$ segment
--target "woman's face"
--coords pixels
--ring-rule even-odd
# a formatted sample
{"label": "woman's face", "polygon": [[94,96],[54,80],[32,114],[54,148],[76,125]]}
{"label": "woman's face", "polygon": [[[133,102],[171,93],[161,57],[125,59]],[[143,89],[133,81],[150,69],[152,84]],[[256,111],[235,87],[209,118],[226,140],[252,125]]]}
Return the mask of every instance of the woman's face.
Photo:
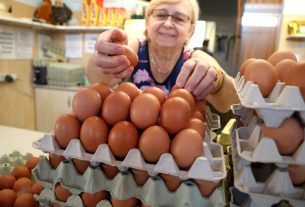
{"label": "woman's face", "polygon": [[165,48],[176,47],[174,48],[181,47],[181,49],[193,33],[194,29],[194,24],[191,23],[191,9],[188,3],[182,1],[176,4],[164,4],[157,7],[153,10],[151,15],[150,15],[146,25],[147,29],[147,35],[152,44],[159,47],[167,47]]}

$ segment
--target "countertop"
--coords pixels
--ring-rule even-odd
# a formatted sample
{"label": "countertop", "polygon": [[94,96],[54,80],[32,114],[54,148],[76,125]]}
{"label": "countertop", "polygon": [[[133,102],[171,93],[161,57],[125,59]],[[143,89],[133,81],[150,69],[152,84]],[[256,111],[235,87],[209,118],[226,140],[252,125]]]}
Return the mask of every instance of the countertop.
{"label": "countertop", "polygon": [[0,156],[9,154],[16,150],[20,152],[22,154],[30,153],[34,156],[46,155],[45,153],[32,147],[32,143],[43,137],[45,133],[30,130],[11,127],[0,125]]}

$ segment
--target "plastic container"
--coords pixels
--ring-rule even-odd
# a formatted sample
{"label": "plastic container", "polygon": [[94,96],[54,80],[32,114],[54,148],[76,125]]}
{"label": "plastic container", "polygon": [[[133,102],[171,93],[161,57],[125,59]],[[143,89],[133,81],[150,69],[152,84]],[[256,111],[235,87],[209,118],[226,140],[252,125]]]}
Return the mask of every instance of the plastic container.
{"label": "plastic container", "polygon": [[174,175],[180,177],[180,179],[185,180],[190,178],[197,179],[219,181],[226,177],[226,170],[222,145],[214,143],[208,139],[203,143],[204,150],[204,154],[196,159],[188,171],[179,169],[173,157],[170,153],[166,153],[162,154],[159,160],[156,164],[150,164],[145,162],[141,154],[139,149],[135,148],[130,150],[123,161],[116,159],[109,148],[108,144],[103,144],[99,145],[95,153],[92,154],[85,151],[79,139],[72,139],[65,150],[61,149],[57,143],[53,134],[47,134],[40,140],[33,143],[34,147],[48,153],[53,153],[64,156],[66,158],[74,158],[82,160],[90,161],[93,166],[96,166],[103,163],[118,167],[121,171],[125,171],[129,168],[133,168],[147,171],[152,176],[162,173]]}
{"label": "plastic container", "polygon": [[[150,206],[156,206],[179,207],[192,206],[196,207],[203,206],[224,206],[226,202],[225,201],[224,192],[222,187],[217,188],[208,198],[202,197],[198,188],[191,180],[183,181],[179,187],[175,192],[169,192],[162,179],[158,176],[150,177],[143,186],[138,186],[135,181],[132,175],[129,171],[119,173],[112,179],[107,179],[100,167],[89,167],[83,175],[78,174],[72,162],[68,160],[61,162],[57,169],[52,169],[47,159],[43,158],[33,172],[33,174],[37,180],[41,182],[46,188],[40,195],[35,198],[42,204],[49,201],[59,203],[63,206],[81,206],[83,205],[79,197],[80,192],[86,192],[93,193],[105,190],[109,191],[111,195],[119,199],[126,199],[134,196]],[[67,188],[73,195],[64,203],[57,202],[53,192],[54,187],[57,182],[61,183],[63,187]]]}
{"label": "plastic container", "polygon": [[250,81],[245,81],[243,76],[240,77],[239,72],[235,80],[235,86],[242,106],[248,108],[255,109],[256,113],[263,119],[267,126],[272,127],[278,127],[282,121],[286,118],[291,116],[294,112],[298,112],[304,123],[305,121],[305,104],[302,96],[299,87],[293,86],[285,86],[285,84],[281,82],[277,82],[270,95],[266,98],[263,97],[259,89],[258,85]]}

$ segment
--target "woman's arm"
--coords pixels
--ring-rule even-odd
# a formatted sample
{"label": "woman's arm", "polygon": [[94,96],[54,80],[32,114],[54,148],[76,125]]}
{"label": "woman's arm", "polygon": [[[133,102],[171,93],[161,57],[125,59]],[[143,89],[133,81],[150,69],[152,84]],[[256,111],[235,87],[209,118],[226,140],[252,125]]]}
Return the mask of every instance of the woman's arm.
{"label": "woman's arm", "polygon": [[125,48],[121,45],[128,45],[134,52],[138,53],[139,44],[138,40],[134,38],[128,39],[127,34],[123,30],[117,29],[111,29],[100,34],[96,42],[94,54],[90,57],[87,65],[86,72],[89,82],[89,83],[93,84],[99,82],[105,82],[112,86],[118,83],[121,79],[129,76],[133,70],[133,68],[130,64],[129,60],[123,55]]}

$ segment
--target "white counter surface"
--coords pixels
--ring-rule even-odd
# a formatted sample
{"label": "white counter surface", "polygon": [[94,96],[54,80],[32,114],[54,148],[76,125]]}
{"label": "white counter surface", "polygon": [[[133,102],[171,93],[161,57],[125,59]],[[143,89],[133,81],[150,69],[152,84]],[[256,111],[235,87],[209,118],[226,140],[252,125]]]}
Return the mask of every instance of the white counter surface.
{"label": "white counter surface", "polygon": [[11,127],[0,125],[0,156],[3,155],[9,154],[16,150],[18,151],[22,154],[30,153],[34,155],[34,156],[45,155],[43,152],[32,147],[32,143],[43,137],[43,135],[46,133],[29,130]]}

